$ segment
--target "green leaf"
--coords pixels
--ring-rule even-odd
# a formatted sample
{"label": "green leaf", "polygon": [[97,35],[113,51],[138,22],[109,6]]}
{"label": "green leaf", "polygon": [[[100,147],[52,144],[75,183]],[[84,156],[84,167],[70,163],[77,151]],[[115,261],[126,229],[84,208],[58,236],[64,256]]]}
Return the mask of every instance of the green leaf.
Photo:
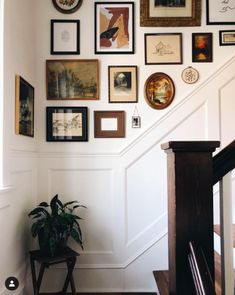
{"label": "green leaf", "polygon": [[44,208],[38,207],[36,208],[29,213],[28,216],[36,215],[40,213],[43,213],[45,215],[49,215],[49,214]]}
{"label": "green leaf", "polygon": [[58,199],[58,195],[59,194],[55,195],[52,199],[50,203],[50,206],[52,211],[52,215],[56,216],[57,214],[58,216],[58,207],[57,203]]}
{"label": "green leaf", "polygon": [[80,245],[83,250],[83,243],[81,237],[78,232],[74,229],[71,231],[71,236],[79,245],[80,243]]}
{"label": "green leaf", "polygon": [[46,202],[42,202],[37,206],[48,207],[49,207],[49,204]]}

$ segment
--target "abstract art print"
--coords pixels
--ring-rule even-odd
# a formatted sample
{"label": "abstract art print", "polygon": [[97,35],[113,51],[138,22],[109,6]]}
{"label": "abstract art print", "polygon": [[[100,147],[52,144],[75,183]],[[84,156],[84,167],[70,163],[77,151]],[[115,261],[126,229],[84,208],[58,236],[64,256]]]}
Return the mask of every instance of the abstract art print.
{"label": "abstract art print", "polygon": [[134,53],[134,2],[96,2],[95,5],[95,53],[97,54],[102,53],[106,54],[119,53],[121,54]]}

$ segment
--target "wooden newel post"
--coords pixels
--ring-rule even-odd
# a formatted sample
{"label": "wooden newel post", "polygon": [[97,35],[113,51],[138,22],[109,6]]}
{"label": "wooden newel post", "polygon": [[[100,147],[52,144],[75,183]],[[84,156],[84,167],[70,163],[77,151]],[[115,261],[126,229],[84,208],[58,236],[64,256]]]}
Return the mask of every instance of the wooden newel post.
{"label": "wooden newel post", "polygon": [[163,144],[162,148],[167,153],[168,185],[168,220],[169,264],[169,289],[171,295],[194,295],[195,293],[187,256],[190,241],[196,241],[203,249],[214,282],[214,258],[213,235],[213,183],[212,154],[219,145],[219,142],[215,141],[204,142],[200,141],[186,142],[173,141]]}

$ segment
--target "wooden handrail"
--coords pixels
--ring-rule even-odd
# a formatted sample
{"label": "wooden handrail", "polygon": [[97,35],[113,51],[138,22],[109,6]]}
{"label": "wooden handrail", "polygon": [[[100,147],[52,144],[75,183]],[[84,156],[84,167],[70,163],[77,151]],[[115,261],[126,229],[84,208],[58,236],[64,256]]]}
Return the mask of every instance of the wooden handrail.
{"label": "wooden handrail", "polygon": [[189,251],[188,258],[191,271],[194,282],[195,289],[197,295],[215,295],[215,291],[213,282],[212,277],[210,273],[209,267],[202,249],[199,245],[192,241],[190,241],[189,244]]}
{"label": "wooden handrail", "polygon": [[232,142],[226,147],[216,155],[213,158],[213,184],[215,184],[224,177],[227,173],[235,168],[235,140]]}

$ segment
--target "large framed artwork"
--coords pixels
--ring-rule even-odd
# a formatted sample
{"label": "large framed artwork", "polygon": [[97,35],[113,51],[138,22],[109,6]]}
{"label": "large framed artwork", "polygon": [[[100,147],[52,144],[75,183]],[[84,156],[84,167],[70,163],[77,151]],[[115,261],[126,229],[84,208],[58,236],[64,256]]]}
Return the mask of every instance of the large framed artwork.
{"label": "large framed artwork", "polygon": [[95,2],[95,54],[134,54],[134,2],[117,2]]}
{"label": "large framed artwork", "polygon": [[154,34],[145,34],[145,64],[182,64],[182,33],[156,33]]}
{"label": "large framed artwork", "polygon": [[80,60],[76,59],[72,60],[67,59],[65,60],[61,60],[46,60],[46,76],[47,98],[49,100],[95,100],[99,99],[99,76],[98,59],[85,59]]}
{"label": "large framed artwork", "polygon": [[206,0],[206,4],[207,12],[206,10],[207,16],[207,24],[210,25],[215,25],[219,24],[224,25],[234,25],[235,23],[235,1],[233,0]]}
{"label": "large framed artwork", "polygon": [[33,137],[34,135],[34,87],[31,85],[19,75],[16,75],[15,101],[15,130],[16,134],[18,134]]}
{"label": "large framed artwork", "polygon": [[71,141],[88,141],[88,111],[87,107],[46,107],[46,115],[47,123],[46,121],[47,131],[47,136],[46,134],[47,141],[54,141],[58,142]]}
{"label": "large framed artwork", "polygon": [[162,0],[140,0],[140,25],[148,27],[154,26],[155,27],[170,27],[193,26],[201,26],[201,0],[178,0],[174,1]]}
{"label": "large framed artwork", "polygon": [[137,66],[109,66],[109,102],[112,103],[116,103],[114,102],[121,103],[135,103],[138,101],[137,92]]}

